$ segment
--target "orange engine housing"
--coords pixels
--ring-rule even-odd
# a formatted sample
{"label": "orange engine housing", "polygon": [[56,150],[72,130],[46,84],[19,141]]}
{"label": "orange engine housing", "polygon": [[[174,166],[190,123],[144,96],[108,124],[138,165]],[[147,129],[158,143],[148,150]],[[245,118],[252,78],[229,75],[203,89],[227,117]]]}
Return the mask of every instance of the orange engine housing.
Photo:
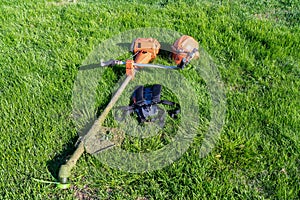
{"label": "orange engine housing", "polygon": [[[175,41],[175,43],[171,46],[172,50],[172,57],[175,62],[177,65],[180,64],[183,58],[187,58],[188,54],[188,53],[192,52],[194,48],[198,49],[199,47],[199,43],[193,38],[190,36],[184,35]],[[194,59],[198,59],[199,57],[199,52],[197,51],[194,56]]]}
{"label": "orange engine housing", "polygon": [[151,38],[137,38],[132,42],[131,49],[131,50],[135,55],[136,53],[134,61],[137,63],[141,63],[146,64],[153,60],[159,52],[160,47],[160,43],[155,39]]}

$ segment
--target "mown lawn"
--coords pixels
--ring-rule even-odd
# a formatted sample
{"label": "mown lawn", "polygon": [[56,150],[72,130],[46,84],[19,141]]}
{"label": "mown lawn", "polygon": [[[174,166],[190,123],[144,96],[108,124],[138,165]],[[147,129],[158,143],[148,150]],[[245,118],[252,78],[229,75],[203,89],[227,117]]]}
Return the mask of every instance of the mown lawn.
{"label": "mown lawn", "polygon": [[[300,4],[299,0],[289,1],[264,0],[258,2],[254,0],[228,1],[144,1],[90,1],[78,0],[74,2],[31,0],[20,1],[12,0],[0,3],[0,128],[1,135],[0,182],[1,199],[170,199],[300,199],[300,137],[300,67]],[[219,141],[211,153],[203,158],[199,158],[199,148],[203,135],[198,135],[188,150],[178,161],[160,170],[141,173],[131,173],[120,171],[102,163],[91,155],[85,154],[79,161],[71,177],[72,187],[68,190],[60,190],[53,184],[42,183],[35,179],[56,181],[59,167],[73,151],[77,137],[77,133],[72,116],[72,90],[79,69],[85,59],[98,44],[119,33],[141,27],[161,27],[193,36],[213,59],[220,73],[226,95],[226,117]],[[111,96],[110,89],[120,79],[120,72],[108,68],[103,80],[107,85],[103,100],[99,102],[99,107],[104,107]],[[201,110],[209,121],[209,106]],[[198,79],[200,84],[205,85],[200,76],[190,78],[192,82]],[[198,93],[199,98],[205,95]]]}

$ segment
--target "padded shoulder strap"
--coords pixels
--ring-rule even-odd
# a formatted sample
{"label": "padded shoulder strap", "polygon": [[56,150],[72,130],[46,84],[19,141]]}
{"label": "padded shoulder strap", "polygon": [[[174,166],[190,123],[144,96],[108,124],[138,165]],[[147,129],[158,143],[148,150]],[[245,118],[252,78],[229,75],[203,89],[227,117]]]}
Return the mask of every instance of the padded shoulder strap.
{"label": "padded shoulder strap", "polygon": [[158,84],[156,84],[152,86],[152,102],[155,104],[159,103],[161,100],[160,101],[161,94],[162,86]]}
{"label": "padded shoulder strap", "polygon": [[144,94],[144,87],[142,86],[140,86],[136,88],[134,94],[134,103],[139,106],[142,106],[144,103],[144,96],[143,98]]}

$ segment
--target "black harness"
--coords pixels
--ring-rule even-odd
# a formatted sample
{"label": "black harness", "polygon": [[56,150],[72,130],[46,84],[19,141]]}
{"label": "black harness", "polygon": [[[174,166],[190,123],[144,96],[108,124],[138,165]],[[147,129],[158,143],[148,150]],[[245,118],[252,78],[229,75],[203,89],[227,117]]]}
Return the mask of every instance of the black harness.
{"label": "black harness", "polygon": [[122,107],[123,113],[123,117],[128,114],[135,113],[137,114],[138,119],[139,123],[159,121],[160,124],[164,123],[165,112],[163,109],[159,108],[158,104],[162,104],[172,106],[176,107],[175,108],[174,110],[168,111],[168,113],[172,118],[176,118],[177,116],[180,112],[179,106],[175,103],[170,101],[165,100],[161,100],[161,94],[162,86],[158,84],[155,84],[155,85],[147,87],[142,86],[138,86],[133,93],[131,98],[131,102],[130,106]]}

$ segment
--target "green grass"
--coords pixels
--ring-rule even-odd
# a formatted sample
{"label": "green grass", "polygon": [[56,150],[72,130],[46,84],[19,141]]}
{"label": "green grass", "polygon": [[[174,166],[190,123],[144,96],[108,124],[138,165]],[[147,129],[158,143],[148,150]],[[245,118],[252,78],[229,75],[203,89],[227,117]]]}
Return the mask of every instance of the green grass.
{"label": "green grass", "polygon": [[[1,199],[74,199],[78,198],[123,199],[196,199],[300,199],[300,140],[299,136],[300,130],[300,70],[299,66],[300,52],[300,1],[222,1],[153,1],[121,1],[114,3],[107,1],[89,1],[79,0],[75,3],[60,4],[47,1],[4,1],[0,3],[1,14],[0,19],[0,131],[1,135],[0,182]],[[135,174],[119,171],[101,163],[98,159],[86,154],[80,159],[71,178],[73,185],[71,189],[64,191],[57,189],[54,185],[37,182],[33,178],[48,180],[56,180],[59,167],[73,151],[77,133],[72,116],[72,89],[78,70],[84,60],[99,43],[121,32],[140,27],[162,27],[193,36],[212,57],[217,65],[224,83],[227,101],[226,121],[217,145],[206,158],[198,158],[202,135],[197,136],[194,143],[182,157],[171,165],[160,170]],[[98,106],[104,107],[111,96],[109,88],[115,84],[120,77],[120,72],[108,69],[104,81],[107,85]],[[198,74],[190,75],[183,73],[196,86],[196,82],[200,81],[199,91],[206,85]],[[208,120],[209,107],[202,107],[203,115]],[[207,98],[204,94],[199,92],[198,97]]]}

